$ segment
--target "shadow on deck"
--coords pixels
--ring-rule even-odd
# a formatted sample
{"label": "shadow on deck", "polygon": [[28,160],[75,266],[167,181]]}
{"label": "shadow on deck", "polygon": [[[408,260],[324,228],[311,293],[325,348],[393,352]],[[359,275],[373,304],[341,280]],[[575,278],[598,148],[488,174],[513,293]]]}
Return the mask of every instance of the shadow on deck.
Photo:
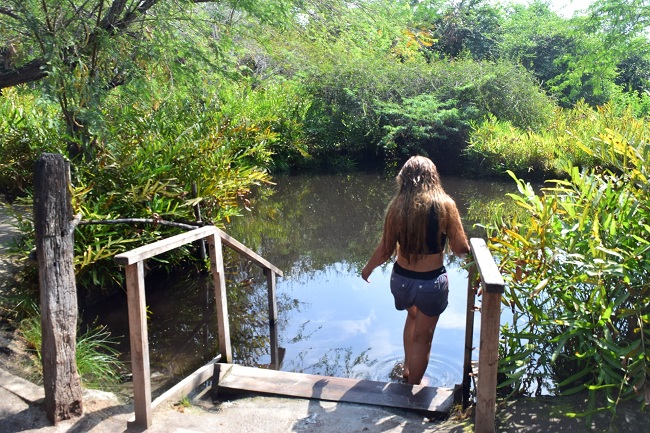
{"label": "shadow on deck", "polygon": [[243,391],[282,396],[286,396],[329,401],[363,404],[412,410],[429,416],[444,417],[451,411],[459,391],[459,386],[456,390],[448,388],[404,384],[393,382],[384,382],[335,377],[280,371],[229,364],[215,363],[211,394],[215,397],[220,392],[232,392]]}

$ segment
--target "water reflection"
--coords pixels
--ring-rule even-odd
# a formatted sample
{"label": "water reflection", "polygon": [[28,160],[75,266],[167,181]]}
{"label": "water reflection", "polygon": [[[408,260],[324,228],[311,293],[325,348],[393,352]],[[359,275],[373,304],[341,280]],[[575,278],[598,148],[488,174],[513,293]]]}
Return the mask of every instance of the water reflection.
{"label": "water reflection", "polygon": [[[277,178],[273,194],[253,199],[250,215],[232,220],[225,230],[286,273],[277,283],[279,345],[285,349],[282,370],[387,381],[395,363],[403,360],[402,330],[406,313],[395,310],[389,288],[390,265],[376,269],[368,285],[358,274],[380,239],[384,211],[395,190],[394,178],[370,173],[339,175],[300,176]],[[214,296],[210,277],[197,272],[182,272],[172,278],[147,278],[148,325],[154,397],[169,384],[173,384],[218,353]],[[270,364],[268,309],[266,279],[259,268],[225,248],[229,316],[233,354],[236,362],[248,365]],[[430,362],[426,375],[432,385],[451,386],[461,381],[465,328],[466,272],[453,262],[447,264],[450,283],[449,307],[441,317],[434,336]],[[444,188],[456,200],[468,233],[473,236],[482,235],[471,226],[485,211],[470,219],[466,208],[489,209],[481,204],[503,196],[510,185],[506,183],[443,177]],[[114,335],[123,335],[122,348],[125,362],[129,362],[128,321],[124,294],[85,312],[87,322],[107,324]],[[474,339],[478,345],[478,319]]]}
{"label": "water reflection", "polygon": [[[402,331],[406,312],[395,311],[389,288],[390,265],[374,271],[369,285],[360,278],[359,272],[379,240],[385,209],[395,190],[394,178],[373,174],[327,175],[280,178],[272,197],[255,202],[250,216],[233,221],[226,230],[286,272],[278,282],[278,292],[297,301],[302,308],[287,312],[280,335],[281,344],[286,350],[282,370],[387,381],[395,363],[403,360]],[[441,317],[434,338],[430,363],[426,374],[431,384],[450,387],[461,381],[465,326],[466,274],[454,261],[447,264],[450,278],[449,308]],[[480,202],[503,197],[509,185],[501,182],[479,181],[457,178],[443,178],[443,186],[456,201],[470,236],[482,235],[479,229],[474,229],[466,211],[470,205],[481,209]],[[475,340],[479,338],[477,322]]]}

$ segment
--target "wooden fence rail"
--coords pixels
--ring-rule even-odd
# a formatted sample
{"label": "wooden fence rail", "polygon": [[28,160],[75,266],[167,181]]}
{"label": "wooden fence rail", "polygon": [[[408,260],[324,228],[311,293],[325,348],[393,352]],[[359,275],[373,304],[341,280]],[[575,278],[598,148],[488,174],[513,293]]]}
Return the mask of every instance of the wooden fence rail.
{"label": "wooden fence rail", "polygon": [[478,364],[479,368],[476,389],[475,433],[494,433],[496,428],[495,423],[496,396],[501,303],[501,296],[504,290],[504,281],[492,256],[484,240],[479,238],[471,238],[470,247],[476,265],[469,270],[468,285],[465,350],[463,384],[463,404],[467,405],[469,401],[472,367],[472,362],[474,315],[479,309],[475,307],[477,291],[474,282],[478,271],[482,294],[479,357]]}
{"label": "wooden fence rail", "polygon": [[205,226],[143,246],[115,256],[116,263],[125,266],[126,278],[134,399],[135,424],[148,429],[152,423],[152,411],[148,339],[146,321],[146,312],[144,270],[144,260],[193,242],[205,239],[208,245],[212,276],[214,284],[217,312],[218,337],[221,360],[232,363],[232,353],[227,306],[222,244],[226,245],[262,268],[267,278],[269,306],[269,322],[271,338],[271,363],[275,368],[279,368],[277,334],[277,308],[275,304],[275,276],[283,276],[282,271],[248,248],[221,230],[213,226]]}

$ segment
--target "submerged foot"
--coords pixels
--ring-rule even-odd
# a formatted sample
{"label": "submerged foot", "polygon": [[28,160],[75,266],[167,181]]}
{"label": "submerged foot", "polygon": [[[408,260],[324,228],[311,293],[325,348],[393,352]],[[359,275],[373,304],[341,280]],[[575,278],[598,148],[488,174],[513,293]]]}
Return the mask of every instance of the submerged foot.
{"label": "submerged foot", "polygon": [[397,362],[389,374],[389,379],[394,380],[401,382],[408,382],[408,372],[405,368],[403,363],[401,362]]}

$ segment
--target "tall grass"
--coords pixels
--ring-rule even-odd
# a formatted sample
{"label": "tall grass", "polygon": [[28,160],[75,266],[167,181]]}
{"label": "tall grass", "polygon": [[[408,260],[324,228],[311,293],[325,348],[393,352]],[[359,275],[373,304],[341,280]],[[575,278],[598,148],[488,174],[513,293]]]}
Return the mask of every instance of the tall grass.
{"label": "tall grass", "polygon": [[[124,367],[118,358],[120,354],[115,347],[117,343],[105,326],[97,326],[77,337],[76,348],[76,366],[83,386],[88,388],[108,390],[112,390],[120,381]],[[34,306],[34,312],[20,322],[17,334],[25,343],[32,356],[31,368],[37,381],[42,383],[42,335],[40,314]]]}

